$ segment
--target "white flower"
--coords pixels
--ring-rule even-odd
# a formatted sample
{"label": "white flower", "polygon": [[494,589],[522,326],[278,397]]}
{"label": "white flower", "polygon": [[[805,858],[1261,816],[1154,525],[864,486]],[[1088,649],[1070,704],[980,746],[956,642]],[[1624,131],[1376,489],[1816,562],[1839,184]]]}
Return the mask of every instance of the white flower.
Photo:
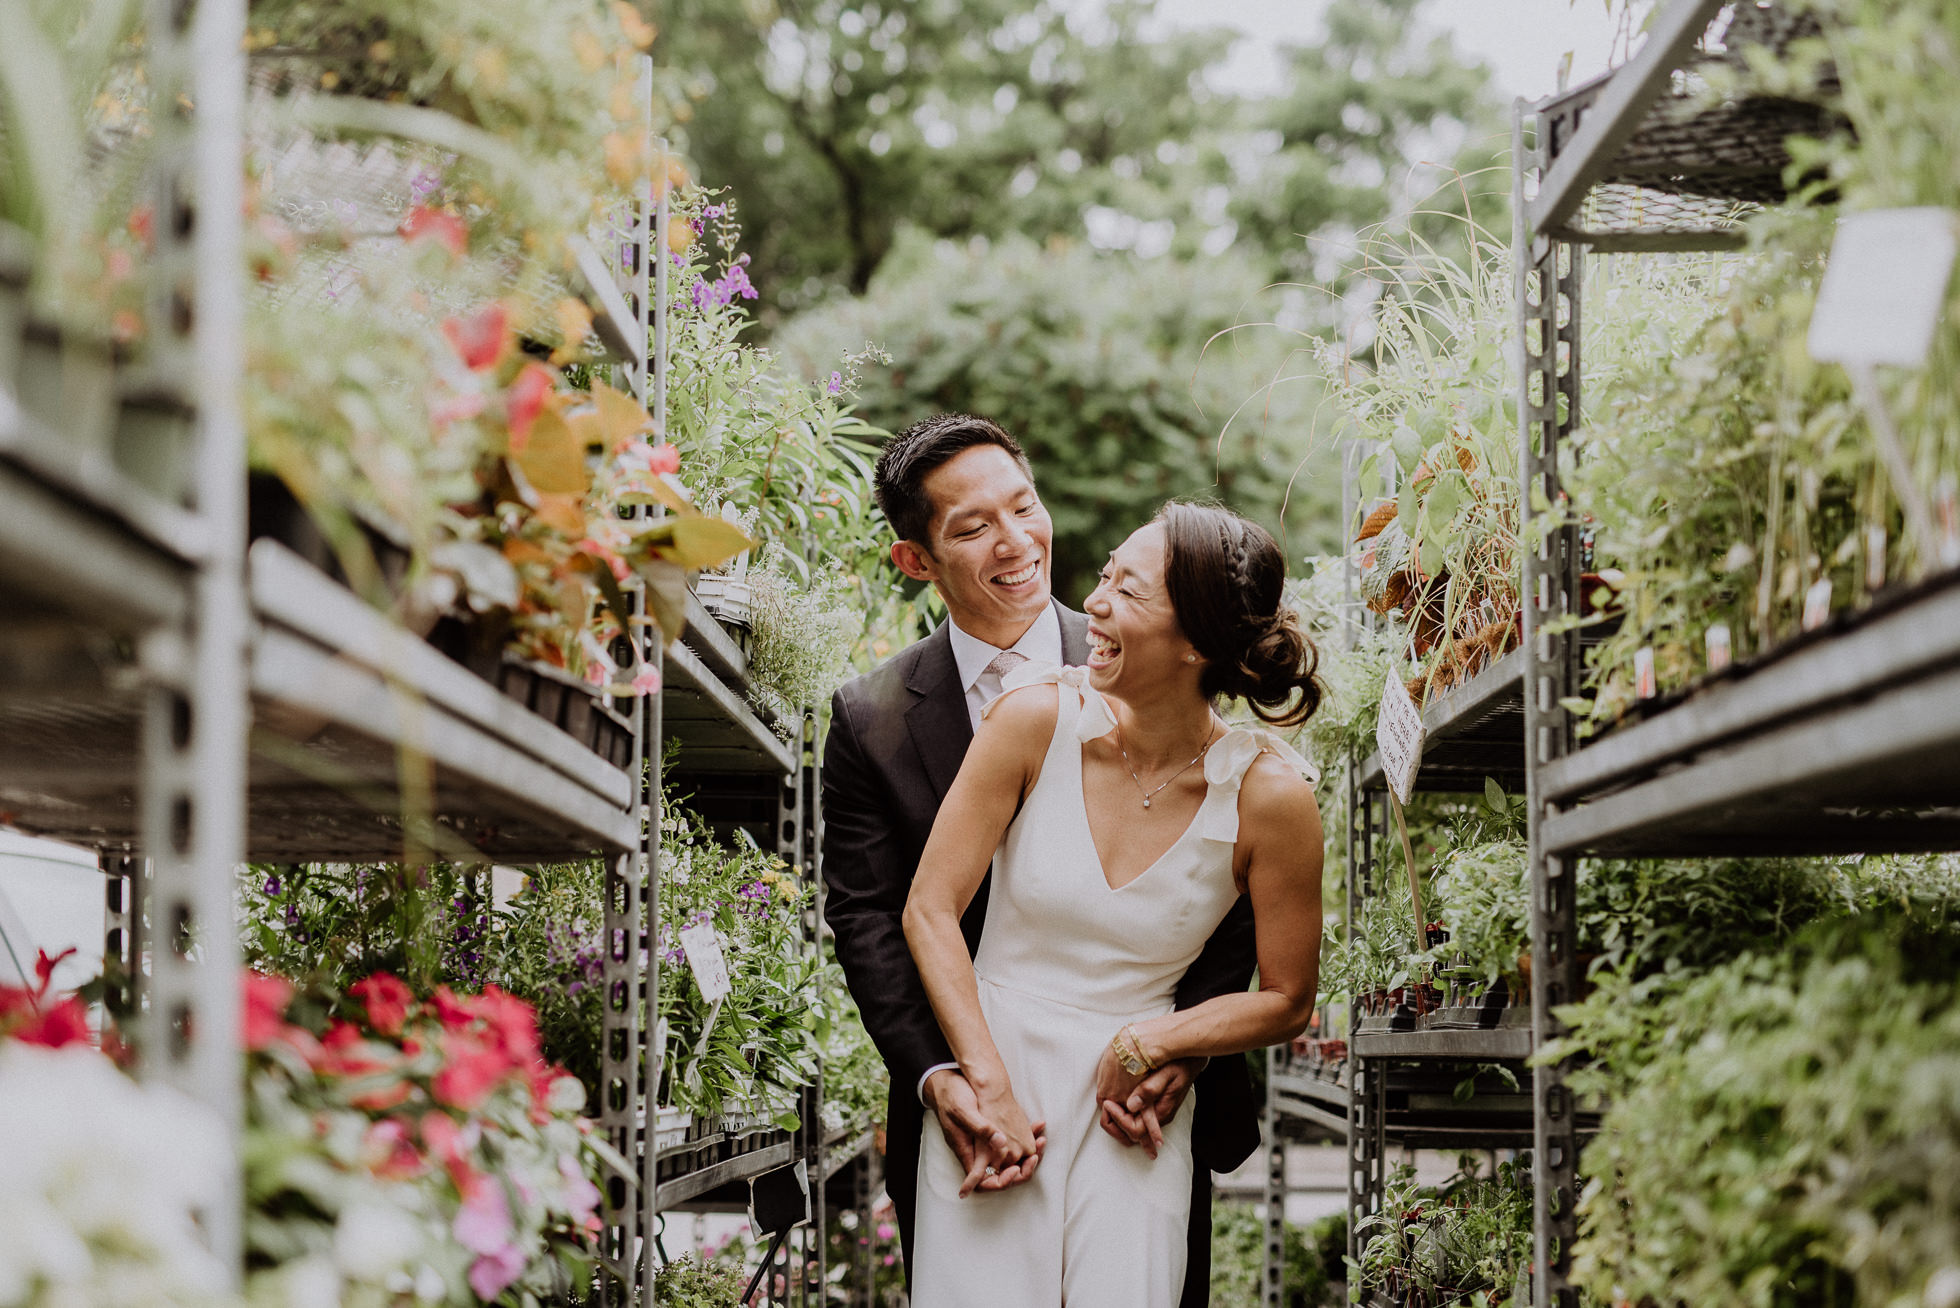
{"label": "white flower", "polygon": [[422,1254],[427,1242],[415,1216],[380,1198],[364,1197],[355,1199],[339,1216],[333,1242],[334,1259],[341,1273],[356,1281],[380,1284]]}
{"label": "white flower", "polygon": [[231,1141],[209,1110],[166,1086],[138,1086],[98,1051],[82,1046],[52,1049],[11,1044],[0,1048],[0,1194],[0,1304],[16,1304],[38,1295],[52,1301],[176,1303],[216,1299],[225,1281],[224,1269],[202,1243],[195,1213],[220,1200]]}

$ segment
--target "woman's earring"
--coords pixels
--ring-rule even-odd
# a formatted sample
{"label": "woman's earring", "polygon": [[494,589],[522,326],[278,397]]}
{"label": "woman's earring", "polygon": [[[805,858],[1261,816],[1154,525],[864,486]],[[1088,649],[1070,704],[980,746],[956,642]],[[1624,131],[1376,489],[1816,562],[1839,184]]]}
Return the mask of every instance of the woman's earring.
{"label": "woman's earring", "polygon": [[1188,663],[1195,663],[1196,659],[1196,655],[1193,653],[1186,653],[1184,661]]}

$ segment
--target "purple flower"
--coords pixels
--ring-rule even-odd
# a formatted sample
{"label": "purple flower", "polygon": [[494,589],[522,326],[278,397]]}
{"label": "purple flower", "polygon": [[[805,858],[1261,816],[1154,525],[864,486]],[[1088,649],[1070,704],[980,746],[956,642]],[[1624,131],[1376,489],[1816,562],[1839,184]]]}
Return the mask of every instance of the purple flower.
{"label": "purple flower", "polygon": [[277,874],[268,876],[264,884],[263,892],[267,897],[276,898],[281,894],[282,886]]}
{"label": "purple flower", "polygon": [[827,393],[834,396],[840,394],[843,388],[843,380],[840,372],[832,370],[827,387]]}

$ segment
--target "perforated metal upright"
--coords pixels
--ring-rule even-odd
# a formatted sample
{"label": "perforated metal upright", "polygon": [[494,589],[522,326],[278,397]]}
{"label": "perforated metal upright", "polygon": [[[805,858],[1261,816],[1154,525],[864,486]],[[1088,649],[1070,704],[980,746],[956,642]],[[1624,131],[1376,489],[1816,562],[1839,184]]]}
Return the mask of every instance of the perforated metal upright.
{"label": "perforated metal upright", "polygon": [[[1348,1027],[1349,1067],[1348,1126],[1346,1141],[1346,1170],[1349,1257],[1359,1258],[1362,1222],[1380,1210],[1384,1195],[1386,1142],[1384,1132],[1385,1098],[1381,1058],[1360,1058],[1355,1052],[1360,1007],[1351,1002]],[[1348,930],[1357,929],[1364,902],[1376,892],[1378,852],[1386,846],[1387,811],[1386,793],[1361,787],[1358,766],[1351,764],[1348,770],[1349,873],[1345,892]],[[1358,1302],[1359,1285],[1350,1288]]]}
{"label": "perforated metal upright", "polygon": [[141,734],[140,839],[152,878],[145,896],[153,929],[148,977],[138,977],[142,1076],[176,1086],[215,1110],[225,1129],[224,1195],[200,1220],[213,1250],[236,1276],[242,1257],[242,1200],[236,1151],[243,1111],[238,1037],[238,943],[232,927],[233,868],[243,860],[248,722],[246,593],[244,574],[246,457],[239,387],[243,364],[242,188],[245,0],[151,0],[146,55],[154,134],[151,192],[155,218],[148,324],[151,383],[197,413],[191,507],[206,529],[189,616],[180,624],[145,635],[139,653],[148,688]]}
{"label": "perforated metal upright", "polygon": [[[1575,972],[1574,858],[1546,853],[1539,836],[1548,809],[1539,789],[1538,771],[1574,748],[1573,723],[1564,703],[1580,683],[1578,630],[1551,620],[1575,612],[1579,550],[1576,526],[1565,517],[1559,450],[1579,422],[1580,337],[1582,252],[1575,245],[1534,235],[1525,226],[1527,174],[1542,177],[1550,128],[1540,121],[1528,154],[1522,101],[1514,109],[1514,262],[1522,361],[1519,398],[1523,539],[1536,544],[1525,549],[1523,622],[1527,656],[1525,691],[1527,785],[1530,825],[1533,1044],[1540,1048],[1563,1033],[1552,1011],[1574,997]],[[1567,1282],[1570,1244],[1574,1236],[1578,1142],[1565,1064],[1539,1067],[1533,1076],[1535,1308],[1576,1308],[1576,1293]]]}
{"label": "perforated metal upright", "polygon": [[[655,1161],[644,1143],[648,1116],[647,1100],[657,1084],[660,1069],[648,1053],[648,1024],[658,1013],[658,975],[649,958],[648,936],[657,920],[657,885],[652,870],[658,847],[658,763],[660,748],[659,695],[649,695],[635,707],[632,808],[641,817],[637,847],[610,855],[605,876],[600,1125],[609,1143],[632,1168],[626,1173],[609,1172],[602,1187],[601,1296],[609,1306],[651,1302],[654,1268],[647,1254],[657,1219],[652,1201]],[[600,230],[604,266],[626,321],[614,370],[617,383],[643,405],[649,403],[649,297],[647,287],[654,201],[644,193],[615,205]],[[622,634],[614,652],[623,668],[645,659],[659,669],[662,648],[645,623],[646,603],[643,589],[632,590],[637,627]],[[652,92],[650,59],[637,61],[636,89],[645,137],[651,142]]]}

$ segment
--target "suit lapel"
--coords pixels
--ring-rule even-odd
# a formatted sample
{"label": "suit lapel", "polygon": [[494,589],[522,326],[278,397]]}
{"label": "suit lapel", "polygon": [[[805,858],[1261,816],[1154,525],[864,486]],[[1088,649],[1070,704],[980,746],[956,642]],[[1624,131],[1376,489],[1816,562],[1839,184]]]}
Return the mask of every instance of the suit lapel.
{"label": "suit lapel", "polygon": [[[943,800],[958,772],[974,735],[952,648],[948,623],[944,623],[925,640],[919,657],[905,682],[915,698],[906,715],[908,730],[938,799]],[[1087,616],[1056,602],[1062,641],[1063,663],[1079,666],[1087,662]]]}
{"label": "suit lapel", "polygon": [[916,697],[906,714],[907,728],[938,800],[943,800],[958,772],[973,733],[946,623],[924,641],[925,647],[907,678],[907,689]]}
{"label": "suit lapel", "polygon": [[1085,615],[1057,602],[1056,607],[1060,623],[1064,664],[1075,666],[1086,665],[1088,654],[1087,636],[1088,620]]}

